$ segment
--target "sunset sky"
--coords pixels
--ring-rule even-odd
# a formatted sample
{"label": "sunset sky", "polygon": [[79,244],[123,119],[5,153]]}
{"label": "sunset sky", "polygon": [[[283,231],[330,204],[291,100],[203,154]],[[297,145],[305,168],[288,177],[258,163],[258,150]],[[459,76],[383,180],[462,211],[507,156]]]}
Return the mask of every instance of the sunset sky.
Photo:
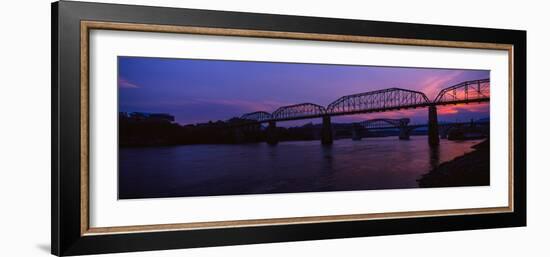
{"label": "sunset sky", "polygon": [[[392,87],[396,87],[424,92],[432,100],[441,89],[468,80],[489,78],[489,70],[468,70],[390,67],[333,65],[204,60],[133,57],[118,57],[119,111],[167,113],[176,116],[176,122],[182,125],[227,119],[240,116],[245,113],[256,111],[274,112],[280,106],[309,102],[325,106],[342,96]],[[439,121],[465,121],[489,117],[489,106],[487,103],[438,107]],[[425,123],[427,119],[427,108],[420,109],[345,116],[333,118],[333,122],[349,122],[377,118],[411,118],[412,123]],[[280,126],[300,125],[309,122],[320,123],[320,120],[284,122]]]}

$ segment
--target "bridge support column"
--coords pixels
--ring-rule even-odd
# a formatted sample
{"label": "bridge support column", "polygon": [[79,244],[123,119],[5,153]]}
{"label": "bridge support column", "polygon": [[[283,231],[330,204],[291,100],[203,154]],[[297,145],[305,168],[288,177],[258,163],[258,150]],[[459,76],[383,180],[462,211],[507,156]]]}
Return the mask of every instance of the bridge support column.
{"label": "bridge support column", "polygon": [[410,138],[410,131],[407,126],[403,126],[399,127],[399,139],[402,140],[409,140]]}
{"label": "bridge support column", "polygon": [[428,137],[429,145],[432,146],[438,146],[439,144],[438,122],[437,115],[437,109],[435,105],[431,105],[429,106],[428,123]]}
{"label": "bridge support column", "polygon": [[324,145],[331,145],[333,142],[333,133],[332,129],[331,120],[330,116],[323,116],[322,128],[321,135],[321,143]]}
{"label": "bridge support column", "polygon": [[268,123],[268,127],[266,131],[267,135],[266,136],[266,142],[270,145],[274,145],[278,144],[279,138],[278,140],[278,135],[277,131],[276,122],[275,121],[271,121]]}
{"label": "bridge support column", "polygon": [[361,132],[361,128],[360,124],[354,123],[353,122],[352,129],[352,140],[357,141],[361,140],[362,138]]}

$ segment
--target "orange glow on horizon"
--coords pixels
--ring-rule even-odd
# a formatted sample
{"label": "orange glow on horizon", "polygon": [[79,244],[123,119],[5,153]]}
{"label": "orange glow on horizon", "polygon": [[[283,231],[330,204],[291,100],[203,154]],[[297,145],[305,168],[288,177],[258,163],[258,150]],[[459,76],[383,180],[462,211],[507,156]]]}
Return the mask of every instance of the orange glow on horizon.
{"label": "orange glow on horizon", "polygon": [[442,106],[438,107],[438,115],[447,115],[456,114],[462,111],[463,112],[482,112],[488,110],[489,106],[489,103],[483,103],[479,104],[464,104],[450,105]]}

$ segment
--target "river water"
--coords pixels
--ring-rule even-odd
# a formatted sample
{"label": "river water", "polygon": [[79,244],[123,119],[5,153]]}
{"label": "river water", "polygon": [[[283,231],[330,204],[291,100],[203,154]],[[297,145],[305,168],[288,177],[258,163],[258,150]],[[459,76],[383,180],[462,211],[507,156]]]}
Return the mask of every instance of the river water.
{"label": "river water", "polygon": [[332,146],[322,146],[319,141],[304,141],[282,142],[275,146],[270,146],[264,143],[233,145],[189,145],[165,147],[125,148],[119,149],[119,199],[164,197],[203,196],[249,194],[362,190],[410,188],[418,187],[417,179],[440,163],[448,161],[474,150],[470,147],[482,140],[458,141],[441,140],[440,147],[430,149],[426,136],[415,136],[408,140],[399,140],[395,137],[366,138],[358,142],[347,139],[336,140]]}

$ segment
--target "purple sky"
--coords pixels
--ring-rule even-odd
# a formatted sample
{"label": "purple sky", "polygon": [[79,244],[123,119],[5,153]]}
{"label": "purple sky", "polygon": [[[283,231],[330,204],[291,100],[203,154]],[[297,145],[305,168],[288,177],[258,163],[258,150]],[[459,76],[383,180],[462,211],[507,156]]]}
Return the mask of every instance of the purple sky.
{"label": "purple sky", "polygon": [[[240,116],[245,113],[256,111],[272,112],[280,106],[308,102],[326,106],[341,96],[392,87],[396,87],[415,90],[423,92],[432,100],[442,88],[469,80],[489,78],[489,70],[468,70],[390,67],[305,64],[208,60],[175,59],[136,57],[118,57],[119,111],[127,111],[168,113],[175,116],[178,123],[185,124],[222,120]],[[470,104],[442,107],[438,107],[439,119],[443,121],[469,120],[489,117],[489,104]],[[353,115],[334,118],[334,122],[344,122],[359,121],[375,118],[411,118],[413,123],[424,123],[427,119],[427,109],[418,109],[381,113]],[[311,121],[296,121],[280,124],[283,126],[304,124]],[[313,120],[315,124],[321,120]]]}

